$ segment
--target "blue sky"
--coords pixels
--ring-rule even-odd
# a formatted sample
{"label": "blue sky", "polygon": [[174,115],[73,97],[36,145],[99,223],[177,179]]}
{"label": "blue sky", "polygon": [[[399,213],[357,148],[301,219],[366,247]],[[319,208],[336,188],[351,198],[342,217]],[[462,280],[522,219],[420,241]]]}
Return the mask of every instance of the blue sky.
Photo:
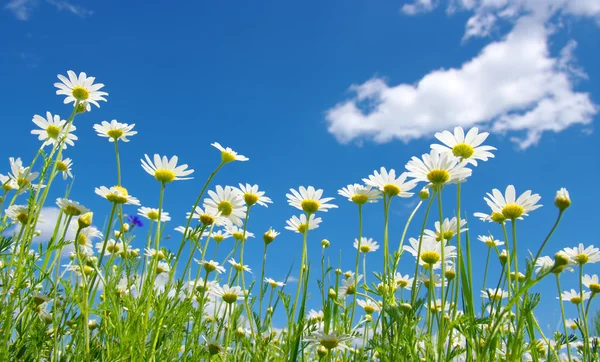
{"label": "blue sky", "polygon": [[[286,204],[285,194],[291,186],[314,185],[335,198],[340,208],[322,215],[322,226],[309,234],[309,254],[316,263],[322,237],[333,242],[327,254],[335,264],[341,249],[344,269],[352,268],[354,253],[352,242],[357,232],[356,207],[337,195],[337,190],[364,177],[381,166],[402,170],[410,157],[427,153],[435,131],[476,125],[493,133],[486,142],[498,148],[496,158],[477,167],[463,189],[463,210],[467,215],[487,209],[482,197],[493,188],[514,184],[518,193],[530,189],[541,195],[544,206],[518,225],[520,245],[535,252],[554,221],[556,210],[552,204],[556,189],[567,186],[574,202],[547,249],[550,254],[563,247],[599,243],[591,226],[600,197],[594,182],[600,175],[598,136],[595,125],[600,101],[599,34],[600,9],[595,0],[540,2],[508,0],[496,7],[475,1],[459,0],[452,2],[353,1],[255,2],[158,2],[13,0],[0,5],[0,77],[2,81],[0,115],[5,135],[0,152],[0,174],[8,171],[8,157],[21,157],[29,163],[40,143],[31,133],[33,114],[58,113],[66,118],[70,111],[52,87],[57,74],[85,71],[107,86],[108,102],[76,119],[78,142],[65,153],[73,158],[76,180],[71,196],[94,210],[99,224],[111,205],[93,193],[95,186],[116,184],[113,145],[95,135],[92,125],[103,120],[135,123],[138,134],[121,147],[124,186],[146,206],[157,207],[159,184],[142,170],[139,160],[145,153],[175,155],[195,169],[194,180],[167,185],[165,208],[174,218],[168,230],[184,222],[184,216],[220,155],[209,143],[217,141],[251,158],[249,162],[229,165],[217,176],[214,184],[258,183],[274,201],[272,207],[252,210],[249,230],[260,236],[270,225],[283,233],[270,247],[266,276],[283,279],[292,262],[300,263],[301,237],[283,229],[286,219],[298,212]],[[391,244],[397,245],[405,220],[417,201],[397,199],[392,205]],[[382,204],[366,206],[365,235],[382,240]],[[554,282],[539,286],[544,301],[538,313],[559,314]],[[249,241],[246,260],[256,272],[260,270],[262,240]],[[499,227],[471,219],[471,238],[490,232],[501,238]],[[482,273],[486,247],[474,241],[474,268]],[[455,187],[446,190],[445,215],[455,214]],[[405,255],[400,269],[406,273],[412,271],[413,259]],[[368,263],[379,268],[381,251],[368,256]],[[408,236],[415,236],[423,214],[421,210]],[[60,196],[67,184],[56,182],[53,196]],[[575,275],[568,275],[564,287],[575,287]],[[167,240],[164,245],[176,250]]]}

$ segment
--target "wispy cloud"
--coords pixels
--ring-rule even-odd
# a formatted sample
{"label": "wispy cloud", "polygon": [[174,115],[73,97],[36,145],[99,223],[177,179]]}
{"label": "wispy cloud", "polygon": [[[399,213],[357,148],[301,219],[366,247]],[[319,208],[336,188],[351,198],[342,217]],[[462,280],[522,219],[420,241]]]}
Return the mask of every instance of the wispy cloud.
{"label": "wispy cloud", "polygon": [[75,5],[71,3],[66,1],[52,0],[47,0],[48,3],[56,7],[60,11],[66,11],[83,18],[92,15],[94,12],[79,5]]}
{"label": "wispy cloud", "polygon": [[[4,7],[6,10],[11,11],[16,18],[23,21],[26,21],[30,19],[34,10],[40,6],[41,2],[40,0],[10,0]],[[53,6],[56,10],[68,12],[82,18],[92,15],[94,12],[80,5],[77,5],[65,0],[46,0],[45,3]]]}

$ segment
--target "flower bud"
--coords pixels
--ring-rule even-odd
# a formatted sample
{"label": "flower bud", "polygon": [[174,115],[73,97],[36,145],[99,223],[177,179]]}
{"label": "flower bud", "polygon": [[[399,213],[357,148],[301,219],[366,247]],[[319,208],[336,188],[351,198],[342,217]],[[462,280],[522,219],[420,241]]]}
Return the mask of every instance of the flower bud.
{"label": "flower bud", "polygon": [[418,195],[421,200],[425,200],[429,199],[430,195],[429,189],[424,187],[419,193]]}
{"label": "flower bud", "polygon": [[408,303],[402,303],[399,305],[399,309],[404,312],[409,312],[412,308],[412,306]]}
{"label": "flower bud", "polygon": [[557,191],[556,196],[554,202],[557,208],[561,211],[563,211],[568,208],[571,204],[571,202],[570,197],[568,191],[564,188],[562,188]]}
{"label": "flower bud", "polygon": [[335,299],[337,295],[335,290],[332,288],[330,288],[328,292],[328,297],[332,299]]}
{"label": "flower bud", "polygon": [[324,248],[328,248],[330,246],[330,242],[326,239],[323,239],[321,242],[321,246]]}
{"label": "flower bud", "polygon": [[508,257],[508,254],[506,250],[503,250],[499,255],[499,260],[502,265],[505,265],[507,261]]}
{"label": "flower bud", "polygon": [[317,349],[317,353],[320,358],[327,356],[328,352],[327,348],[323,347],[325,346],[320,345]]}
{"label": "flower bud", "polygon": [[93,216],[93,212],[88,212],[79,216],[78,221],[78,225],[80,229],[84,229],[88,227],[92,224]]}

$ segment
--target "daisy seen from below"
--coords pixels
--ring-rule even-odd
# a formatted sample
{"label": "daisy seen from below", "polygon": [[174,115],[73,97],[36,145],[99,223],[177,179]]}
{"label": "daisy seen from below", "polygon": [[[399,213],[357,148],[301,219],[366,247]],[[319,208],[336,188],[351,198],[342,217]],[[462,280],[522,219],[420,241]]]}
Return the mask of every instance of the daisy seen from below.
{"label": "daisy seen from below", "polygon": [[243,300],[245,296],[245,293],[240,286],[232,286],[226,285],[222,286],[216,285],[209,291],[213,296],[221,298],[224,302],[228,304],[232,304],[240,300]]}
{"label": "daisy seen from below", "polygon": [[67,124],[67,120],[61,120],[60,115],[53,115],[49,112],[46,113],[46,118],[38,115],[34,115],[32,121],[41,129],[35,129],[31,131],[31,134],[38,135],[38,140],[43,141],[42,147],[49,145],[59,145],[62,141],[62,148],[66,150],[67,145],[74,146],[74,141],[78,139],[78,137],[72,133],[77,128],[72,124],[69,129],[69,133],[65,135],[66,131],[65,127]]}
{"label": "daisy seen from below", "polygon": [[581,294],[573,289],[570,290],[572,291],[565,291],[556,299],[560,299],[569,301],[574,304],[580,304],[584,301],[590,298],[591,294],[590,292],[586,291],[585,291]]}
{"label": "daisy seen from below", "polygon": [[155,208],[144,207],[140,207],[138,210],[138,215],[155,222],[158,221],[159,215],[160,213],[160,218],[162,222],[170,221],[171,219],[168,212],[163,211],[165,210],[160,211],[159,209]]}
{"label": "daisy seen from below", "polygon": [[57,198],[56,205],[63,211],[65,215],[73,217],[74,216],[78,216],[85,213],[91,211],[85,207],[78,202],[74,201],[64,198]]}
{"label": "daisy seen from below", "polygon": [[573,264],[583,265],[589,263],[595,263],[600,261],[600,249],[596,248],[592,245],[585,247],[581,242],[577,247],[569,248],[569,247],[562,249],[569,257]]}
{"label": "daisy seen from below", "polygon": [[115,186],[108,188],[104,186],[99,187],[95,189],[95,193],[113,203],[118,204],[123,204],[140,205],[139,200],[132,196],[128,194],[127,189],[121,186]]}
{"label": "daisy seen from below", "polygon": [[[409,239],[409,245],[404,245],[403,249],[415,257],[419,257],[419,265],[431,267],[432,265],[434,269],[439,269],[441,266],[442,246],[444,243],[436,241],[435,239],[429,237],[425,237],[422,239],[420,256],[418,256],[419,241],[413,237]],[[452,264],[450,259],[456,256],[456,246],[444,246],[444,252],[445,264]]]}
{"label": "daisy seen from below", "polygon": [[381,193],[379,190],[368,185],[352,184],[338,190],[338,194],[346,198],[350,201],[358,205],[363,205],[367,203],[374,203],[382,198]]}
{"label": "daisy seen from below", "polygon": [[239,263],[233,258],[232,258],[227,262],[238,272],[240,272],[245,271],[251,274],[252,274],[251,267],[250,269],[248,265],[244,265],[240,263]]}
{"label": "daisy seen from below", "polygon": [[72,161],[70,158],[66,158],[61,160],[57,161],[57,170],[62,173],[63,180],[67,180],[68,177],[73,178],[72,171],[71,173],[72,167]]}
{"label": "daisy seen from below", "polygon": [[265,196],[265,191],[259,191],[259,185],[251,185],[247,183],[245,185],[240,183],[238,191],[239,191],[247,206],[252,206],[255,204],[257,204],[268,208],[267,203],[272,203],[272,201],[269,197]]}
{"label": "daisy seen from below", "polygon": [[411,160],[405,166],[408,171],[408,176],[413,177],[416,182],[426,182],[431,186],[438,188],[446,184],[451,184],[465,181],[472,174],[472,170],[466,167],[467,163],[460,163],[457,158],[447,153],[439,154],[436,150],[432,150],[429,154],[423,154],[421,159],[413,156]]}
{"label": "daisy seen from below", "polygon": [[338,290],[338,294],[342,299],[346,297],[346,296],[353,295],[357,292],[356,287],[357,284],[361,281],[363,277],[362,275],[358,275],[358,277],[353,276],[355,275],[350,275],[350,276],[343,280]]}
{"label": "daisy seen from below", "polygon": [[285,284],[284,282],[280,282],[273,280],[275,279],[269,278],[265,278],[264,281],[269,284],[272,288],[281,287],[285,286]]}
{"label": "daisy seen from below", "polygon": [[496,239],[492,236],[487,236],[479,235],[478,238],[478,240],[486,244],[489,248],[498,247],[504,245],[504,242],[501,241]]}
{"label": "daisy seen from below", "polygon": [[107,137],[109,142],[114,142],[119,140],[124,142],[128,142],[130,141],[126,138],[134,135],[138,133],[137,131],[132,131],[135,125],[134,123],[130,125],[125,123],[121,123],[113,119],[110,123],[106,121],[103,121],[99,124],[93,125],[94,129],[100,137]]}
{"label": "daisy seen from below", "polygon": [[408,274],[403,276],[400,272],[396,272],[394,277],[394,281],[397,287],[404,288],[408,290],[411,290],[414,279],[414,278],[409,276]]}
{"label": "daisy seen from below", "polygon": [[229,238],[232,236],[226,231],[220,230],[216,230],[218,231],[213,231],[211,235],[212,239],[217,243],[219,243],[223,241],[224,239]]}
{"label": "daisy seen from below", "polygon": [[15,182],[18,187],[19,193],[21,193],[28,189],[32,186],[32,182],[38,177],[39,173],[37,172],[30,172],[30,167],[24,167],[21,159],[19,158],[15,159],[11,156],[9,159],[11,171],[8,176]]}
{"label": "daisy seen from below", "polygon": [[594,274],[591,276],[587,274],[582,278],[582,284],[589,288],[593,295],[600,293],[600,282],[598,276],[599,275]]}
{"label": "daisy seen from below", "polygon": [[2,186],[3,191],[6,193],[12,190],[17,189],[18,189],[18,186],[15,180],[8,176],[0,174],[0,183]]}
{"label": "daisy seen from below", "polygon": [[[452,219],[445,218],[442,224],[443,236],[444,240],[448,241],[452,239],[455,235],[457,230],[458,224],[457,218],[453,217]],[[438,241],[441,241],[440,228],[440,222],[436,221],[434,224],[435,228],[435,232],[428,229],[424,231],[425,235],[429,237],[433,238]],[[469,229],[463,227],[466,225],[466,220],[461,219],[461,234]]]}
{"label": "daisy seen from below", "polygon": [[280,233],[276,231],[271,227],[270,227],[268,231],[263,234],[263,240],[266,245],[267,245],[273,242],[275,239]]}
{"label": "daisy seen from below", "polygon": [[484,298],[489,299],[494,301],[498,301],[502,299],[504,299],[508,297],[508,292],[501,289],[497,289],[497,290],[489,288],[481,291],[481,296]]}
{"label": "daisy seen from below", "polygon": [[14,222],[18,222],[21,224],[25,224],[28,222],[29,218],[29,211],[28,206],[24,205],[13,205],[11,206],[5,210],[6,215]]}
{"label": "daisy seen from below", "polygon": [[[108,255],[119,255],[123,252],[124,248],[123,243],[119,241],[118,242],[113,239],[110,239],[106,242],[105,251]],[[102,242],[98,242],[95,246],[98,251],[100,252],[102,251],[104,247],[104,243]]]}
{"label": "daisy seen from below", "polygon": [[364,300],[360,299],[356,301],[360,307],[364,309],[365,313],[369,315],[374,313],[375,312],[379,312],[381,308],[380,308],[379,304],[369,299]]}
{"label": "daisy seen from below", "polygon": [[396,172],[393,168],[389,172],[382,166],[379,173],[376,169],[368,178],[364,178],[363,181],[367,185],[371,186],[377,189],[385,195],[391,197],[396,196],[404,198],[410,197],[415,193],[407,192],[413,189],[417,184],[413,181],[406,181],[408,174],[404,172],[396,178]]}
{"label": "daisy seen from below", "polygon": [[57,82],[53,85],[59,90],[55,91],[57,95],[65,95],[64,104],[72,103],[85,103],[85,107],[87,111],[91,111],[90,103],[99,108],[98,101],[105,101],[107,99],[103,97],[109,94],[101,90],[104,86],[104,84],[98,83],[94,84],[95,77],[87,77],[86,72],[81,72],[78,77],[72,70],[67,71],[68,78],[62,75],[57,76],[62,83]]}
{"label": "daisy seen from below", "polygon": [[490,217],[494,222],[493,217],[494,213],[499,213],[508,220],[513,220],[520,219],[524,216],[528,216],[528,213],[542,206],[536,203],[542,198],[537,194],[532,194],[531,190],[528,190],[523,193],[517,198],[515,188],[513,185],[508,185],[504,195],[497,189],[493,189],[491,194],[487,192],[487,197],[484,197],[484,199],[492,211],[492,215]]}
{"label": "daisy seen from below", "polygon": [[354,339],[351,335],[339,334],[334,331],[327,333],[321,330],[317,330],[303,340],[310,343],[314,347],[322,346],[330,352],[336,350],[344,351],[349,349],[347,343],[352,341]]}
{"label": "daisy seen from below", "polygon": [[336,208],[339,206],[327,203],[335,198],[330,197],[322,198],[323,190],[321,189],[315,189],[312,185],[307,188],[300,186],[297,191],[294,189],[290,189],[291,194],[286,194],[289,205],[303,211],[308,214],[313,214],[319,211],[327,212],[331,208]]}
{"label": "daisy seen from below", "polygon": [[211,145],[221,151],[221,155],[222,161],[223,164],[235,161],[247,161],[250,160],[246,157],[237,153],[229,147],[224,148],[224,147],[219,144],[218,142],[215,142],[211,144]]}
{"label": "daisy seen from below", "polygon": [[145,154],[145,161],[143,158],[141,161],[142,168],[149,174],[155,177],[156,180],[164,184],[177,180],[188,180],[193,178],[191,177],[184,177],[193,173],[194,169],[189,169],[187,164],[177,166],[178,156],[174,156],[169,160],[166,155],[161,158],[158,154],[154,154],[153,162],[147,154]]}
{"label": "daisy seen from below", "polygon": [[557,207],[562,211],[563,211],[571,205],[571,201],[569,193],[566,188],[560,188],[556,193],[555,199],[554,202]]}
{"label": "daisy seen from below", "polygon": [[495,156],[489,151],[494,151],[497,149],[491,146],[482,145],[489,135],[489,133],[485,132],[480,133],[477,127],[472,128],[465,134],[462,127],[454,127],[454,134],[446,130],[440,133],[436,133],[435,136],[444,145],[432,144],[430,147],[440,153],[449,153],[463,161],[471,164],[477,166],[477,160],[485,161]]}
{"label": "daisy seen from below", "polygon": [[309,230],[316,229],[323,219],[316,217],[311,213],[309,221],[307,224],[307,218],[305,214],[301,214],[300,216],[293,216],[286,221],[287,225],[285,229],[293,231],[299,233],[303,234]]}
{"label": "daisy seen from below", "polygon": [[364,253],[373,252],[379,249],[379,246],[376,241],[375,241],[371,238],[361,237],[360,245],[358,239],[355,239],[353,245],[355,249],[360,250],[360,252]]}
{"label": "daisy seen from below", "polygon": [[199,261],[195,259],[196,262],[204,267],[205,271],[209,273],[215,271],[219,274],[221,274],[226,271],[224,267],[219,265],[219,263],[213,260],[207,261],[205,260]]}
{"label": "daisy seen from below", "polygon": [[235,225],[229,224],[228,223],[225,227],[227,233],[231,235],[236,241],[245,241],[249,238],[254,238],[254,234],[251,232],[247,230],[244,231],[244,229]]}
{"label": "daisy seen from below", "polygon": [[209,198],[204,199],[204,208],[214,214],[218,212],[220,216],[227,219],[232,223],[238,226],[243,226],[243,220],[246,216],[246,209],[243,198],[237,190],[230,186],[223,187],[217,184],[215,191],[209,190],[208,192]]}
{"label": "daisy seen from below", "polygon": [[[220,217],[220,211],[212,208],[205,208],[205,210],[198,206],[196,206],[193,213],[191,214],[193,219],[197,219],[204,225],[209,226],[214,224],[219,225],[226,225],[225,221],[228,220]],[[189,212],[186,214],[189,219],[190,215]]]}
{"label": "daisy seen from below", "polygon": [[[536,267],[535,272],[538,273],[542,272],[546,272],[553,269],[555,266],[555,261],[552,257],[548,256],[543,256],[539,258],[538,258],[535,265]],[[560,271],[566,270],[569,271],[573,272],[573,268],[567,265],[562,265]],[[502,252],[505,253],[505,250]]]}

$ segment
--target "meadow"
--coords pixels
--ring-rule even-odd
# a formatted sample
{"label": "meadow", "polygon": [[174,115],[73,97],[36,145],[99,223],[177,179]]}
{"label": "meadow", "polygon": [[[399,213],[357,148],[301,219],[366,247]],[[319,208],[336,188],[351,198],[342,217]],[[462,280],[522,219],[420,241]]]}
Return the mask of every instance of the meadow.
{"label": "meadow", "polygon": [[[546,247],[572,203],[568,190],[562,188],[553,195],[545,195],[546,206],[556,208],[556,219],[548,221],[544,239],[527,242],[532,254],[520,244],[518,226],[540,207],[541,196],[530,190],[516,190],[513,184],[481,195],[485,209],[468,217],[470,223],[488,223],[498,236],[470,234],[466,216],[461,213],[461,188],[481,163],[492,162],[497,149],[486,143],[489,133],[460,127],[435,134],[436,144],[406,162],[405,171],[382,168],[336,191],[293,185],[286,197],[291,217],[281,231],[277,225],[256,235],[247,230],[251,213],[272,203],[268,192],[252,184],[215,185],[212,181],[222,168],[253,161],[229,147],[213,142],[214,154],[206,162],[214,164],[214,171],[202,177],[176,156],[146,155],[138,165],[120,166],[120,154],[131,137],[141,137],[132,125],[113,120],[96,123],[92,128],[114,148],[116,176],[113,185],[95,185],[95,194],[111,207],[109,215],[97,215],[67,194],[53,201],[48,196],[52,187],[78,188],[73,179],[75,168],[88,173],[88,160],[64,157],[80,141],[75,133],[79,127],[91,127],[89,116],[109,98],[103,85],[85,73],[58,75],[56,91],[70,115],[65,119],[56,113],[34,114],[32,134],[39,138],[40,148],[10,160],[10,169],[0,176],[2,185],[0,239],[0,361],[507,361],[599,361],[600,322],[594,308],[600,285],[593,263],[600,262],[600,248],[579,243],[556,251]],[[355,208],[357,217],[344,226],[356,229],[352,270],[341,270],[335,260],[339,254],[327,239],[317,240],[310,235],[337,208]],[[270,244],[277,243],[280,233],[296,233],[298,243],[289,247],[301,263],[282,280],[270,279],[264,269]],[[188,215],[171,215],[163,209],[166,190],[193,177],[204,181],[197,194],[188,196]],[[133,189],[121,183],[121,172],[138,166],[148,173],[147,182],[156,184],[155,207],[142,206]],[[418,200],[405,223],[399,244],[389,239],[389,228],[400,224],[390,212],[391,204],[410,198]],[[562,311],[559,329],[550,333],[542,328],[535,308],[542,303],[557,303]],[[61,210],[49,241],[36,243],[43,207],[54,204]],[[363,235],[363,213],[384,213],[378,241]],[[246,265],[244,252],[249,242],[264,249],[262,263]],[[172,217],[180,224],[173,251],[163,245]],[[543,296],[531,290],[545,278],[556,283],[556,294]],[[216,260],[219,247],[225,238],[234,240],[227,258]],[[480,260],[471,257],[474,243],[487,245],[487,258]],[[563,273],[577,273],[578,285],[560,284]],[[443,207],[442,194],[456,198],[456,210]],[[307,249],[321,249],[321,260],[310,262]],[[577,315],[567,320],[564,307],[568,304],[576,305]],[[474,283],[473,273],[483,274],[483,287]],[[420,233],[408,236],[409,225],[418,225]],[[381,259],[382,269],[369,267],[375,257]],[[94,221],[108,220],[100,227]]]}

